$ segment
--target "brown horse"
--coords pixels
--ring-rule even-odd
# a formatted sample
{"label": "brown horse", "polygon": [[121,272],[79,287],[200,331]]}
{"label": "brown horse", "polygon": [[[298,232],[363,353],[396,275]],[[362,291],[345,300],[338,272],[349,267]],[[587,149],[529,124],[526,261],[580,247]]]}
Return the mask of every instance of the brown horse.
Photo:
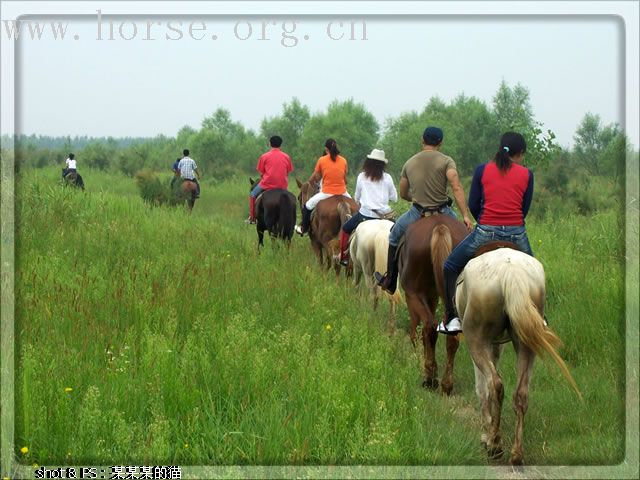
{"label": "brown horse", "polygon": [[194,206],[196,200],[197,184],[193,181],[184,179],[180,187],[180,192],[182,199],[186,201],[189,213],[191,213]]}
{"label": "brown horse", "polygon": [[535,356],[547,353],[556,362],[562,373],[581,398],[578,388],[564,362],[555,350],[562,342],[545,324],[543,317],[545,296],[545,276],[543,266],[535,258],[520,251],[509,248],[500,248],[480,255],[468,263],[459,278],[456,293],[456,304],[462,320],[463,332],[474,364],[476,383],[476,392],[480,400],[483,425],[481,440],[492,459],[502,456],[500,426],[504,387],[496,366],[503,347],[495,343],[506,330],[512,340],[516,354],[517,377],[516,390],[513,397],[513,407],[516,414],[516,427],[510,462],[513,466],[523,464],[523,442],[524,416],[528,408],[528,390]]}
{"label": "brown horse", "polygon": [[[432,389],[437,389],[438,385],[435,347],[438,335],[436,329],[438,323],[435,318],[438,297],[444,299],[444,262],[453,248],[465,238],[468,232],[464,224],[447,215],[435,214],[417,221],[408,228],[403,241],[398,250],[400,284],[404,290],[411,321],[410,334],[413,343],[416,339],[416,330],[418,323],[422,323],[422,338],[424,349],[424,358],[425,378],[422,386]],[[459,345],[458,336],[447,336],[447,363],[441,384],[443,393],[450,395],[453,387],[453,370],[455,354]]]}
{"label": "brown horse", "polygon": [[[281,238],[289,248],[293,234],[296,221],[296,198],[291,192],[281,189],[273,189],[265,191],[258,196],[255,206],[256,212],[256,226],[258,237],[258,253],[260,250],[260,246],[264,246],[263,240],[265,231],[268,231],[272,239]],[[251,189],[253,188],[256,182],[250,178]]]}
{"label": "brown horse", "polygon": [[[359,210],[359,206],[353,199],[343,196],[336,195],[319,202],[313,212],[310,229],[308,233],[312,247],[321,266],[326,262],[327,271],[333,266],[338,277],[340,273],[340,263],[334,259],[339,255],[339,242],[337,237],[341,227],[341,220],[338,208],[339,203],[344,203],[349,210],[354,214]],[[319,190],[318,184],[312,185],[308,182],[302,183],[296,178],[297,184],[300,190],[298,197],[300,208]]]}

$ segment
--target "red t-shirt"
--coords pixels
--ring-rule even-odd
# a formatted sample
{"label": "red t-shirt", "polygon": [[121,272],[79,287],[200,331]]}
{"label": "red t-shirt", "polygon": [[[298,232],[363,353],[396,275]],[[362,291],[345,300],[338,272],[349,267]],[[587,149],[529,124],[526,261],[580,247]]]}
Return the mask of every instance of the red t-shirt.
{"label": "red t-shirt", "polygon": [[293,171],[292,163],[289,156],[278,148],[273,148],[260,157],[257,167],[257,171],[261,174],[262,178],[259,184],[264,190],[275,189],[288,189],[288,174]]}
{"label": "red t-shirt", "polygon": [[469,201],[470,209],[480,224],[500,226],[522,226],[530,203],[533,187],[533,177],[531,172],[525,167],[514,162],[506,172],[501,172],[493,161],[478,167],[473,178]]}

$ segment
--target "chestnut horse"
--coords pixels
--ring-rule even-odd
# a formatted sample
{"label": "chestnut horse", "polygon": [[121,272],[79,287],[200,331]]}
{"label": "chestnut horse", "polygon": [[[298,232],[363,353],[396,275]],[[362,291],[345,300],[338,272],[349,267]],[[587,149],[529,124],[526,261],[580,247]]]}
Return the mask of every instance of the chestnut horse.
{"label": "chestnut horse", "polygon": [[[257,197],[255,206],[256,212],[256,226],[258,237],[258,253],[260,250],[260,246],[264,246],[263,239],[265,231],[268,231],[272,239],[280,238],[284,240],[285,244],[289,247],[291,242],[296,221],[296,197],[289,191],[282,189],[271,189],[263,192]],[[256,182],[250,178],[251,189],[253,188]]]}
{"label": "chestnut horse", "polygon": [[[312,215],[311,225],[308,233],[312,247],[321,266],[326,262],[327,271],[333,266],[338,277],[340,273],[340,263],[334,259],[338,257],[340,248],[337,237],[341,228],[341,220],[338,208],[339,203],[344,203],[353,215],[359,210],[359,206],[353,199],[339,195],[335,195],[318,203]],[[300,208],[320,189],[318,185],[312,185],[308,182],[302,183],[296,178],[297,185],[301,189],[298,197]]]}
{"label": "chestnut horse", "polygon": [[496,367],[502,348],[496,342],[505,331],[510,335],[516,354],[517,379],[513,402],[516,419],[515,437],[510,459],[512,465],[523,465],[523,442],[524,416],[528,407],[528,390],[535,356],[546,353],[556,362],[564,376],[582,399],[578,388],[564,362],[555,350],[562,342],[544,323],[545,277],[543,266],[532,256],[511,248],[500,248],[480,255],[470,261],[460,275],[456,292],[456,305],[462,321],[463,332],[474,364],[476,383],[476,392],[480,400],[483,425],[481,440],[491,458],[499,458],[502,454],[500,430],[501,411],[505,388]]}
{"label": "chestnut horse", "polygon": [[[435,315],[439,296],[444,300],[444,262],[453,248],[465,238],[468,232],[463,223],[447,215],[436,214],[423,218],[412,224],[407,230],[398,248],[399,281],[405,293],[405,298],[411,321],[410,332],[411,340],[415,345],[417,324],[422,322],[422,338],[424,350],[424,360],[425,376],[423,386],[432,389],[438,389],[437,368],[435,348],[438,335]],[[459,345],[458,336],[447,336],[446,344],[447,360],[445,371],[441,384],[443,393],[450,395],[453,387],[453,369],[455,355]]]}
{"label": "chestnut horse", "polygon": [[182,181],[180,188],[181,199],[186,200],[187,206],[190,214],[194,206],[196,199],[197,186],[195,182],[190,180],[185,180]]}

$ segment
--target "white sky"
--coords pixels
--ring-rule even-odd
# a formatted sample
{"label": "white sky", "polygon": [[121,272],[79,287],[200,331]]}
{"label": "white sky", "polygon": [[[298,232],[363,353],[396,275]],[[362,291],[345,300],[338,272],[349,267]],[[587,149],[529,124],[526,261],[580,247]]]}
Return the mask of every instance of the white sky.
{"label": "white sky", "polygon": [[[296,17],[298,45],[290,49],[281,46],[282,16],[277,17],[278,25],[269,27],[268,41],[259,41],[262,17],[246,17],[253,27],[252,37],[244,42],[234,36],[234,24],[242,17],[133,17],[113,19],[117,40],[108,42],[109,17],[102,17],[102,40],[97,40],[97,19],[92,17],[80,22],[72,17],[54,19],[69,23],[66,41],[52,40],[48,29],[41,40],[22,39],[19,43],[16,89],[19,133],[51,135],[134,136],[174,135],[185,124],[198,128],[203,118],[219,107],[226,107],[235,119],[256,130],[264,117],[280,113],[282,103],[297,97],[314,111],[323,110],[331,100],[352,98],[365,104],[380,122],[409,110],[421,110],[430,97],[437,95],[448,102],[460,93],[481,98],[489,104],[502,79],[512,86],[519,82],[529,89],[536,119],[555,132],[561,145],[570,146],[576,127],[587,111],[600,114],[605,124],[615,122],[624,125],[624,51],[624,24],[613,17],[517,17],[367,18],[367,41],[331,40],[326,33],[327,24],[336,18]],[[126,42],[118,37],[120,21],[135,19],[139,28],[137,38]],[[206,22],[205,40],[197,41],[188,38],[188,24],[194,20]],[[183,40],[167,41],[164,34],[177,35],[165,27],[168,21],[182,21]],[[152,26],[152,41],[144,41],[147,18],[164,23]],[[130,36],[133,27],[126,25],[123,32]],[[333,34],[338,37],[340,29],[334,25]],[[239,34],[246,35],[246,24]]]}

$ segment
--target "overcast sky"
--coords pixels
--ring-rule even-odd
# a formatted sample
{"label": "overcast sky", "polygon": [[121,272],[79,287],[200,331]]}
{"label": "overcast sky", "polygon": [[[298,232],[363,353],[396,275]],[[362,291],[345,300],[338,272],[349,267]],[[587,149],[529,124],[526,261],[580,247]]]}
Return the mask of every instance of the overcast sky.
{"label": "overcast sky", "polygon": [[[612,17],[568,17],[476,17],[366,19],[366,40],[362,40],[362,23],[356,23],[356,40],[350,40],[350,25],[334,18],[298,17],[293,38],[283,39],[282,17],[274,18],[278,25],[268,25],[263,42],[261,18],[246,17],[252,28],[251,37],[246,22],[235,27],[239,18],[195,17],[153,18],[149,36],[145,17],[112,18],[115,40],[109,41],[110,18],[102,18],[99,41],[97,17],[80,20],[56,18],[69,24],[65,41],[53,40],[48,29],[41,40],[20,39],[18,50],[17,105],[20,133],[49,135],[134,136],[175,135],[184,124],[198,128],[203,118],[219,107],[227,108],[235,119],[256,130],[264,117],[279,114],[282,103],[297,97],[313,111],[323,110],[332,100],[352,98],[365,104],[382,125],[385,119],[410,110],[421,110],[432,95],[448,101],[463,93],[490,103],[502,79],[512,86],[519,82],[529,89],[535,117],[556,134],[561,145],[571,145],[576,127],[587,111],[600,114],[605,124],[615,122],[623,125],[623,24]],[[122,36],[133,36],[132,18],[137,22],[137,36],[129,41],[122,39],[119,28],[123,20]],[[189,23],[197,20],[191,34],[203,40],[190,39]],[[180,29],[183,39],[167,41],[166,37],[177,37]],[[291,31],[292,17],[284,25]]]}

